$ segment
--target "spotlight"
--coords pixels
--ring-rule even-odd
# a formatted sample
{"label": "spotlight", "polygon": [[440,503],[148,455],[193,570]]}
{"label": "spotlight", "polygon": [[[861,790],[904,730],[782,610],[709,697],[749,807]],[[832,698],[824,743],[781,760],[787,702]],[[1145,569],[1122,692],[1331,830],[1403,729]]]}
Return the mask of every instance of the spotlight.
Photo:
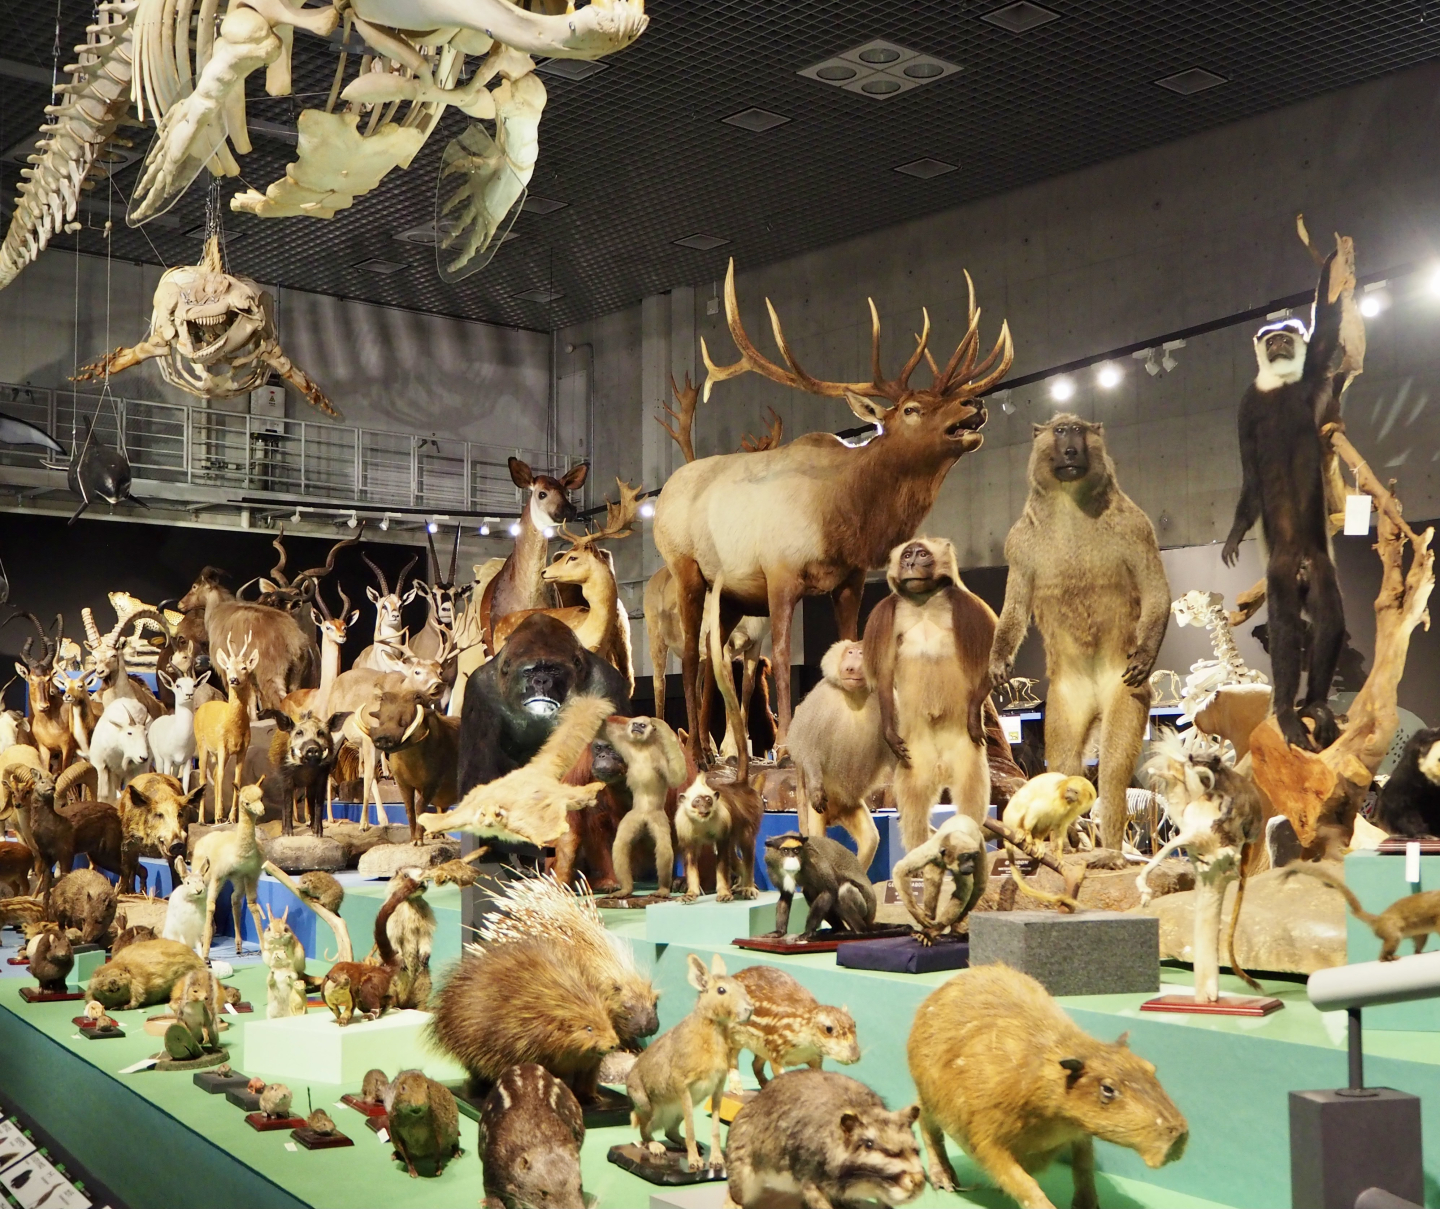
{"label": "spotlight", "polygon": [[1004,414],[1009,415],[1013,414],[1015,409],[1011,399],[1011,391],[1007,389],[995,392],[994,398],[999,404]]}
{"label": "spotlight", "polygon": [[1066,402],[1075,395],[1075,385],[1070,378],[1061,376],[1053,380],[1050,387],[1050,397],[1057,402]]}
{"label": "spotlight", "polygon": [[653,501],[647,499],[639,506],[639,515],[643,518],[649,519],[653,517],[655,512],[655,507]]}
{"label": "spotlight", "polygon": [[1387,283],[1383,282],[1377,282],[1366,286],[1362,297],[1358,305],[1359,313],[1366,318],[1372,318],[1378,315],[1387,308],[1389,301],[1388,295],[1383,288]]}
{"label": "spotlight", "polygon": [[1428,292],[1433,295],[1440,296],[1440,265],[1437,265],[1432,268],[1427,284]]}
{"label": "spotlight", "polygon": [[521,526],[519,521],[512,523],[508,531],[512,537],[519,537],[521,530]]}
{"label": "spotlight", "polygon": [[380,526],[382,531],[388,531],[390,524],[390,518],[387,512],[382,518]]}
{"label": "spotlight", "polygon": [[1097,384],[1103,389],[1109,390],[1119,385],[1122,378],[1122,374],[1118,367],[1108,362],[1101,365],[1097,371],[1096,378]]}
{"label": "spotlight", "polygon": [[547,540],[552,539],[555,535],[555,528],[547,526],[544,530],[544,535]]}
{"label": "spotlight", "polygon": [[1162,371],[1158,358],[1158,349],[1152,348],[1146,350],[1142,350],[1132,353],[1133,359],[1144,361],[1144,368],[1148,375],[1155,377]]}
{"label": "spotlight", "polygon": [[427,531],[431,534],[437,533],[439,528],[438,523],[434,520],[432,520],[427,523]]}
{"label": "spotlight", "polygon": [[301,509],[297,506],[294,513],[291,518],[292,523],[300,523],[302,516]]}
{"label": "spotlight", "polygon": [[356,511],[352,510],[346,522],[348,528],[353,529],[358,528],[358,515]]}
{"label": "spotlight", "polygon": [[1186,342],[1182,339],[1165,342],[1163,346],[1164,355],[1160,362],[1166,372],[1170,372],[1177,367],[1178,363],[1173,355],[1174,351],[1186,347]]}
{"label": "spotlight", "polygon": [[489,536],[491,531],[488,523],[482,523],[479,527],[479,535],[484,536]]}

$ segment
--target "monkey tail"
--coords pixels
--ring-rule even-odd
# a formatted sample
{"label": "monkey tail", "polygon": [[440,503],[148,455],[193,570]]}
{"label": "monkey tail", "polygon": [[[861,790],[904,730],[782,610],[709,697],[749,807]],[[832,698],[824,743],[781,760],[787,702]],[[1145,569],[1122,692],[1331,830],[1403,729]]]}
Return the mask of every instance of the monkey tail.
{"label": "monkey tail", "polygon": [[374,927],[374,943],[382,965],[396,969],[401,964],[388,935],[388,921],[399,905],[421,888],[419,883],[407,875],[395,889],[377,914]]}
{"label": "monkey tail", "polygon": [[1043,891],[1029,883],[1020,872],[1020,862],[1026,858],[1024,853],[1006,839],[1005,846],[1010,863],[1009,868],[1010,877],[1014,880],[1018,888],[1028,896],[1050,904],[1064,906],[1074,912],[1080,908],[1079,902],[1068,894]]}
{"label": "monkey tail", "polygon": [[1247,882],[1247,860],[1254,845],[1252,841],[1242,847],[1238,888],[1227,937],[1227,947],[1233,972],[1255,991],[1264,992],[1260,983],[1241,967],[1236,954],[1235,941],[1240,913]]}
{"label": "monkey tail", "polygon": [[1321,881],[1342,893],[1351,911],[1356,917],[1373,929],[1378,918],[1364,909],[1358,898],[1342,879],[1329,870],[1317,864],[1296,861],[1287,866],[1283,872],[1287,878],[1297,874],[1303,874]]}

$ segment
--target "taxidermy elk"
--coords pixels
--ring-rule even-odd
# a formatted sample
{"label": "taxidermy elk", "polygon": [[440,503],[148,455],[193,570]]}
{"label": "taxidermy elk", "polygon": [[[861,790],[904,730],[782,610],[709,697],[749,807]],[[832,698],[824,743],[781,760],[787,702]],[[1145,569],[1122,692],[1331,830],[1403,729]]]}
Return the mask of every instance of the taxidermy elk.
{"label": "taxidermy elk", "polygon": [[[801,595],[831,595],[841,638],[855,638],[866,571],[883,566],[894,546],[912,537],[931,508],[948,471],[963,454],[980,448],[987,414],[982,397],[1004,377],[1014,356],[1007,323],[986,359],[978,360],[980,316],[970,281],[967,331],[946,365],[939,366],[929,352],[929,313],[915,347],[898,376],[886,379],[880,365],[880,319],[872,301],[871,381],[844,382],[817,380],[799,365],[767,300],[773,332],[786,366],[775,364],[756,349],[741,325],[731,260],[725,283],[726,320],[741,357],[732,365],[716,366],[702,340],[707,396],[714,384],[750,372],[812,394],[845,400],[857,417],[878,429],[865,444],[852,444],[829,433],[811,433],[776,449],[706,457],[679,468],[666,483],[655,506],[654,541],[676,581],[684,642],[682,663],[692,755],[699,756],[698,641],[707,588],[718,590],[722,642],[740,615],[768,612],[771,619],[780,722],[777,742],[783,746],[791,715],[790,656],[792,614]],[[912,387],[908,379],[924,359],[934,376],[929,388]],[[782,523],[786,540],[776,540]]]}
{"label": "taxidermy elk", "polygon": [[319,659],[314,641],[305,634],[293,616],[284,609],[239,600],[219,583],[223,572],[207,566],[178,604],[181,612],[203,605],[208,647],[214,653],[246,641],[253,649],[258,659],[254,673],[259,708],[280,708],[287,693],[306,684]]}

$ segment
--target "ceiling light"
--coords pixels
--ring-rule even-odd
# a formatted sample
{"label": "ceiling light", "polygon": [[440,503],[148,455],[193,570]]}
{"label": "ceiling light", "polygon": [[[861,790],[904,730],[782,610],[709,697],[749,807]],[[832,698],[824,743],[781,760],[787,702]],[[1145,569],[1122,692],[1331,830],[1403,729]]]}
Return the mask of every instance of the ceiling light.
{"label": "ceiling light", "polygon": [[1013,33],[1025,33],[1057,19],[1060,14],[1036,4],[1023,1],[1009,4],[982,15],[981,19]]}
{"label": "ceiling light", "polygon": [[1385,293],[1378,292],[1366,292],[1360,301],[1358,307],[1360,314],[1366,318],[1372,318],[1380,314],[1386,307],[1388,300]]}
{"label": "ceiling light", "polygon": [[478,533],[482,536],[489,536],[491,531],[488,523],[482,523],[479,527]]}
{"label": "ceiling light", "polygon": [[1155,377],[1162,371],[1158,360],[1159,350],[1152,348],[1147,350],[1141,350],[1131,354],[1135,359],[1144,361],[1144,369],[1150,376]]}
{"label": "ceiling light", "polygon": [[521,207],[524,211],[544,216],[550,214],[567,207],[570,203],[542,197],[528,193]]}
{"label": "ceiling light", "polygon": [[1122,379],[1122,374],[1119,368],[1110,362],[1102,364],[1097,370],[1096,379],[1098,385],[1103,389],[1109,390],[1119,385]]}
{"label": "ceiling light", "polygon": [[1004,414],[1008,415],[1013,414],[1015,409],[1011,399],[1011,391],[1008,389],[995,392],[993,397],[999,404]]}
{"label": "ceiling light", "polygon": [[1164,355],[1160,362],[1167,373],[1176,368],[1178,363],[1173,355],[1174,351],[1186,347],[1185,339],[1178,339],[1163,343]]}
{"label": "ceiling light", "polygon": [[1075,393],[1075,384],[1070,378],[1062,376],[1053,380],[1050,386],[1050,397],[1057,402],[1065,402],[1071,399]]}
{"label": "ceiling light", "polygon": [[521,526],[519,521],[512,523],[508,531],[512,537],[518,537],[521,532]]}
{"label": "ceiling light", "polygon": [[1183,96],[1193,95],[1228,82],[1227,78],[1204,69],[1195,67],[1155,80],[1156,85]]}
{"label": "ceiling light", "polygon": [[390,526],[390,517],[388,513],[382,517],[380,527],[382,531],[388,531]]}
{"label": "ceiling light", "polygon": [[391,275],[409,267],[407,264],[378,258],[371,258],[357,263],[351,267],[385,276]]}
{"label": "ceiling light", "polygon": [[697,233],[672,241],[675,245],[705,251],[720,247],[731,242],[728,238],[701,233]]}
{"label": "ceiling light", "polygon": [[427,523],[427,530],[430,534],[434,534],[438,532],[439,526],[437,522],[433,519]]}
{"label": "ceiling light", "polygon": [[643,518],[648,519],[653,517],[655,512],[655,507],[653,501],[647,499],[639,506],[639,515]]}
{"label": "ceiling light", "polygon": [[803,69],[798,74],[817,81],[879,99],[885,99],[960,72],[958,65],[915,51],[883,39],[876,39]]}
{"label": "ceiling light", "polygon": [[789,122],[791,118],[756,107],[752,107],[720,119],[725,123],[754,132],[763,132]]}
{"label": "ceiling light", "polygon": [[547,540],[554,538],[556,530],[552,527],[548,526],[543,530],[544,536]]}
{"label": "ceiling light", "polygon": [[1437,265],[1432,268],[1427,284],[1428,292],[1434,295],[1440,296],[1440,265]]}
{"label": "ceiling light", "polygon": [[359,523],[358,518],[358,513],[352,509],[346,522],[348,528],[353,529],[357,528]]}
{"label": "ceiling light", "polygon": [[543,74],[572,81],[576,81],[584,79],[606,69],[609,64],[596,60],[570,59],[550,59],[539,62],[536,66],[536,71]]}
{"label": "ceiling light", "polygon": [[932,179],[956,170],[958,166],[931,158],[922,158],[895,167],[892,171],[925,180]]}
{"label": "ceiling light", "polygon": [[562,293],[538,287],[512,295],[512,298],[539,303],[549,303],[564,297]]}

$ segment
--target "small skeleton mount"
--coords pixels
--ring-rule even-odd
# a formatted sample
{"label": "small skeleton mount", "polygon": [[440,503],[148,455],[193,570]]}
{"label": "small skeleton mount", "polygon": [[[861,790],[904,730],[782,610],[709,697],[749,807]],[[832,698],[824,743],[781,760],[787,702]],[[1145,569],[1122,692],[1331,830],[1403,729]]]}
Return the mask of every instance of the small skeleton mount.
{"label": "small skeleton mount", "polygon": [[1009,680],[996,686],[992,693],[992,700],[998,711],[1039,708],[1042,703],[1035,695],[1034,691],[1038,686],[1038,680],[1022,677],[1013,677]]}
{"label": "small skeleton mount", "polygon": [[150,330],[147,338],[129,348],[121,347],[76,372],[73,381],[104,378],[151,359],[158,359],[161,376],[172,386],[201,398],[227,398],[247,393],[266,382],[273,372],[298,390],[313,407],[334,418],[340,415],[317,385],[283,353],[277,337],[272,296],[251,279],[225,273],[217,235],[208,239],[201,264],[172,268],[163,273],[154,295]]}
{"label": "small skeleton mount", "polygon": [[1177,673],[1169,669],[1158,669],[1149,676],[1149,683],[1152,693],[1152,707],[1166,707],[1181,706],[1183,690]]}
{"label": "small skeleton mount", "polygon": [[1179,700],[1183,720],[1193,724],[1202,732],[1231,741],[1239,759],[1249,751],[1249,735],[1270,710],[1271,694],[1265,674],[1246,666],[1232,635],[1232,615],[1225,610],[1223,594],[1192,590],[1172,603],[1171,610],[1177,625],[1208,628],[1216,658],[1198,660],[1192,664]]}

